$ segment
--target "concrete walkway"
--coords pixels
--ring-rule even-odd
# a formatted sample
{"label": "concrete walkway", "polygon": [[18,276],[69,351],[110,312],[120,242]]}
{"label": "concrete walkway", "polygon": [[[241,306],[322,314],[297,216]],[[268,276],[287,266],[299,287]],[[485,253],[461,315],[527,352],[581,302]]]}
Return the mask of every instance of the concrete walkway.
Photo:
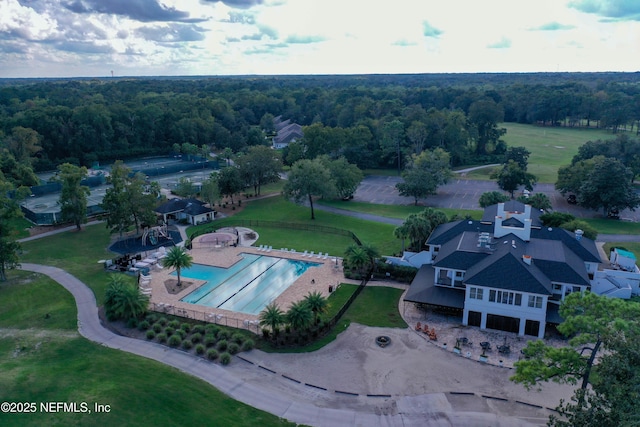
{"label": "concrete walkway", "polygon": [[[292,394],[289,390],[273,388],[274,380],[270,379],[267,383],[247,380],[247,375],[239,375],[243,370],[251,369],[250,379],[260,375],[260,366],[238,361],[238,367],[234,369],[211,363],[193,355],[155,343],[120,336],[103,327],[99,319],[95,296],[90,288],[70,274],[58,268],[24,262],[21,269],[46,275],[60,284],[73,295],[78,309],[78,330],[83,337],[106,347],[120,350],[160,362],[205,381],[236,400],[294,422],[314,426],[341,427],[372,426],[424,427],[444,425],[455,426],[505,425],[514,426],[544,425],[545,419],[543,406],[533,408],[526,404],[520,404],[518,409],[497,411],[508,416],[495,414],[487,405],[479,405],[478,401],[493,398],[486,396],[470,396],[468,403],[452,406],[450,401],[456,397],[438,393],[396,397],[394,411],[380,410],[381,396],[365,396],[356,409],[342,405],[340,396],[334,397],[333,405],[321,407],[313,403],[319,402],[312,391]],[[500,402],[507,400],[500,398]]]}

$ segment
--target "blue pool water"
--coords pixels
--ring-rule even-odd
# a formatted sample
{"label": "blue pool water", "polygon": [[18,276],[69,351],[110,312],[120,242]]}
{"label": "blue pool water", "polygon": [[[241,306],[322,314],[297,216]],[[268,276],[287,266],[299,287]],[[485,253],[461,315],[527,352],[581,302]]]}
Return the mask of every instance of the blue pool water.
{"label": "blue pool water", "polygon": [[251,314],[258,314],[272,301],[291,285],[309,268],[321,265],[316,263],[253,254],[243,253],[241,260],[228,269],[199,264],[195,264],[190,268],[181,270],[181,276],[206,281],[206,283],[180,300],[184,302]]}

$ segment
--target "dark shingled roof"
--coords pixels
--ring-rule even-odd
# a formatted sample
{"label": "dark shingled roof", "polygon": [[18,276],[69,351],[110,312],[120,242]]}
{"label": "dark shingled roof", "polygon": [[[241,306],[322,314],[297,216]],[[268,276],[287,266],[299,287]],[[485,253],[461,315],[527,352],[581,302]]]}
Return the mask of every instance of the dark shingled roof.
{"label": "dark shingled roof", "polygon": [[551,295],[551,282],[537,266],[533,261],[531,265],[527,265],[522,259],[522,255],[509,251],[501,254],[496,254],[486,259],[467,271],[465,275],[464,282],[469,285],[473,285],[524,292]]}
{"label": "dark shingled roof", "polygon": [[590,239],[583,237],[579,240],[575,239],[575,234],[566,230],[559,228],[550,228],[543,227],[539,229],[532,229],[531,234],[531,239],[555,240],[560,241],[564,244],[584,262],[593,262],[598,263],[602,262],[598,251],[594,241]]}
{"label": "dark shingled roof", "polygon": [[428,244],[437,245],[443,245],[453,239],[458,235],[466,231],[483,232],[493,232],[493,224],[484,224],[479,221],[467,220],[462,220],[439,225],[431,234],[427,241]]}
{"label": "dark shingled roof", "polygon": [[443,245],[438,253],[437,260],[433,265],[437,267],[460,270],[466,270],[479,262],[492,252],[485,248],[477,248],[478,238],[478,233],[466,231]]}
{"label": "dark shingled roof", "polygon": [[184,212],[190,215],[196,215],[209,212],[213,212],[213,209],[203,206],[206,204],[199,200],[193,198],[181,199],[174,198],[156,208],[155,211],[160,214],[168,214],[178,212]]}
{"label": "dark shingled roof", "polygon": [[405,295],[404,301],[461,309],[464,309],[464,303],[465,293],[464,289],[442,288],[444,287],[435,286],[434,281],[435,275],[433,266],[429,265],[423,265],[419,270],[411,284],[410,288]]}

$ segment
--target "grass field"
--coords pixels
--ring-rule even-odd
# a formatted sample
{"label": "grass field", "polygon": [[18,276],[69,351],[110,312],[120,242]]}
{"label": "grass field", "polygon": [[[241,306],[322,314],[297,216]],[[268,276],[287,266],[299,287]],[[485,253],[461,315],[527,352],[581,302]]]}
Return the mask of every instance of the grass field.
{"label": "grass field", "polygon": [[[217,227],[223,227],[228,224],[232,224],[240,219],[255,219],[288,222],[300,224],[321,225],[349,230],[356,234],[361,241],[371,244],[384,254],[388,254],[399,250],[401,242],[393,236],[394,226],[337,215],[319,210],[315,211],[315,220],[310,220],[310,208],[293,204],[280,197],[273,197],[265,199],[254,200],[246,204],[242,211],[227,219],[217,220],[213,225]],[[325,234],[289,229],[265,227],[254,227],[261,237],[256,244],[263,244],[272,246],[276,248],[286,247],[302,251],[328,252],[332,255],[342,255],[348,245],[354,243],[349,237],[330,234]],[[191,227],[187,230],[188,236],[199,228],[211,226],[205,225]]]}
{"label": "grass field", "polygon": [[111,237],[104,224],[83,227],[82,231],[74,231],[62,233],[45,238],[22,243],[22,247],[24,252],[21,256],[21,261],[50,265],[64,269],[85,283],[93,290],[99,305],[101,305],[104,297],[104,291],[107,285],[108,275],[104,273],[103,264],[97,261],[114,258],[117,254],[108,251]]}
{"label": "grass field", "polygon": [[76,425],[81,426],[108,425],[149,425],[168,426],[201,424],[227,426],[290,426],[294,425],[269,414],[233,400],[206,383],[160,363],[94,344],[79,336],[77,332],[76,308],[72,296],[58,284],[43,276],[23,271],[11,271],[9,281],[0,284],[0,402],[84,402],[110,405],[111,412],[107,414],[60,413],[0,414],[0,426]]}
{"label": "grass field", "polygon": [[[423,206],[403,205],[388,205],[349,201],[319,201],[320,204],[350,211],[360,212],[392,218],[405,220],[410,214],[414,214],[422,212],[427,207]],[[443,212],[449,217],[457,214],[461,217],[469,216],[473,219],[481,219],[482,215],[482,211],[478,210],[458,210],[446,208],[433,208]]]}
{"label": "grass field", "polygon": [[[513,123],[503,123],[499,126],[506,128],[507,132],[503,139],[509,146],[525,146],[531,153],[528,170],[538,177],[540,183],[554,183],[557,179],[557,171],[559,167],[569,164],[581,145],[590,140],[604,139],[603,140],[613,139],[615,136],[605,130],[595,129],[555,127],[543,127]],[[467,176],[473,179],[489,179],[490,168],[470,172]]]}
{"label": "grass field", "polygon": [[10,227],[14,229],[17,233],[15,237],[16,239],[20,239],[28,237],[30,235],[28,230],[33,224],[24,218],[16,218],[10,220],[9,223]]}

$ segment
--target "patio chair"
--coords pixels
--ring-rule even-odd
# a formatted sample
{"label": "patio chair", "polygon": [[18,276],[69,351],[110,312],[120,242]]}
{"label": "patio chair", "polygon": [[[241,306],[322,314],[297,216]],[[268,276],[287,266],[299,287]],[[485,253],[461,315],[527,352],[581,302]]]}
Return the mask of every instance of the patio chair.
{"label": "patio chair", "polygon": [[328,258],[329,254],[327,253],[325,253],[323,257],[324,261],[325,260]]}
{"label": "patio chair", "polygon": [[319,252],[316,257],[317,259],[321,259],[322,255],[322,252]]}
{"label": "patio chair", "polygon": [[302,255],[302,257],[307,257],[307,251],[306,249]]}
{"label": "patio chair", "polygon": [[315,252],[313,251],[311,251],[309,255],[309,258],[312,258],[314,256]]}

